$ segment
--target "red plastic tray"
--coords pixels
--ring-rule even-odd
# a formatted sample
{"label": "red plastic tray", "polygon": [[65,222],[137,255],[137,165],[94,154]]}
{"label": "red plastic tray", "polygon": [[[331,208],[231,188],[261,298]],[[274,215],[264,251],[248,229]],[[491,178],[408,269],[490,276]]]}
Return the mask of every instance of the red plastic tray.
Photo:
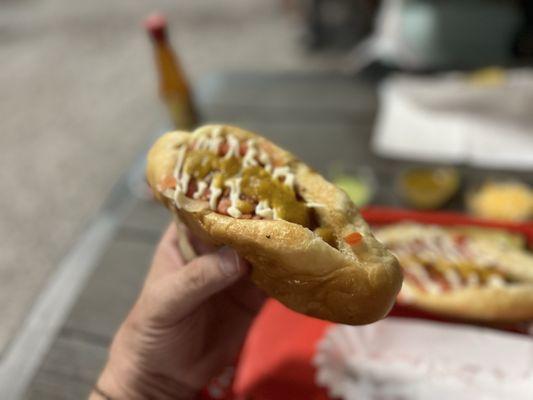
{"label": "red plastic tray", "polygon": [[[232,385],[221,385],[216,379],[202,394],[201,399],[205,399],[302,400],[323,400],[328,398],[324,390],[314,384],[315,371],[311,361],[317,343],[331,323],[297,314],[287,309],[273,299],[268,301],[252,327],[248,338],[241,355],[236,380]],[[449,212],[423,212],[374,206],[362,209],[362,214],[368,223],[375,226],[407,221],[448,226],[457,225],[501,228],[524,235],[530,247],[533,247],[533,223],[518,224],[479,220],[462,214]],[[390,315],[401,317],[418,318],[442,321],[450,323],[465,323],[465,321],[453,320],[397,305],[393,309]],[[528,329],[527,324],[491,326],[492,328],[526,334]]]}

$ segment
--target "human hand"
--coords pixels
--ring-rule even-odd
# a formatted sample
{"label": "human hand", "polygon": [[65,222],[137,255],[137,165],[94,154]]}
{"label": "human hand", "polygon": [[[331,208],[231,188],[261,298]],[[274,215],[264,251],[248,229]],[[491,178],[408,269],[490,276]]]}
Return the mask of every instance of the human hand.
{"label": "human hand", "polygon": [[[243,342],[250,324],[264,302],[264,295],[245,277],[250,267],[234,250],[225,247],[217,251],[191,237],[192,244],[198,254],[203,254],[186,264],[177,246],[178,233],[173,223],[164,234],[154,255],[153,262],[138,300],[116,334],[111,347],[108,361],[98,381],[97,388],[111,399],[193,399],[200,389],[223,368],[233,362]],[[90,399],[102,399],[101,395],[94,391]]]}

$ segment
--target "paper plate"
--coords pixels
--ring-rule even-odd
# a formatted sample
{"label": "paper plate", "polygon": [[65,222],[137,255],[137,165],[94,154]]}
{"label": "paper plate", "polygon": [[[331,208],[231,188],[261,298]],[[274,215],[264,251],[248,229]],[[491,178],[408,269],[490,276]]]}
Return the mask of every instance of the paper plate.
{"label": "paper plate", "polygon": [[533,398],[533,340],[526,336],[495,331],[491,329],[407,319],[389,318],[372,325],[356,327],[338,325],[330,328],[319,345],[314,361],[317,368],[317,383],[327,388],[331,397],[349,400],[425,400],[429,399],[436,400],[452,399],[459,400],[484,399],[489,400],[511,399],[524,400]]}

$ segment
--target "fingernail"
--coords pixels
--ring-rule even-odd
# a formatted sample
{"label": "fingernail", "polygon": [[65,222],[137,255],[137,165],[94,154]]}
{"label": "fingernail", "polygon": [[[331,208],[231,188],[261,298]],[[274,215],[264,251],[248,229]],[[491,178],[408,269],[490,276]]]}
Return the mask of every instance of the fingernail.
{"label": "fingernail", "polygon": [[228,276],[228,277],[236,275],[240,272],[240,262],[239,258],[237,254],[234,250],[229,247],[225,246],[225,247],[221,248],[218,252],[220,259],[220,268],[224,275]]}

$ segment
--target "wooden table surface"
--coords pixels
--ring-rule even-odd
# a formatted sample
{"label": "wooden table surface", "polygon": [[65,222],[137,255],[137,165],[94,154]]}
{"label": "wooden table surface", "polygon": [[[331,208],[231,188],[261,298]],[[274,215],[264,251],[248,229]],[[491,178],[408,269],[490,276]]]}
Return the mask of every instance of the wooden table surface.
{"label": "wooden table surface", "polygon": [[[380,204],[399,205],[393,190],[394,177],[405,163],[380,158],[371,153],[368,145],[375,116],[376,107],[375,82],[331,75],[278,75],[233,74],[217,76],[205,81],[198,89],[198,99],[205,121],[231,123],[260,132],[293,152],[320,171],[327,174],[333,160],[350,168],[370,164],[375,171],[380,186],[375,201]],[[37,400],[58,399],[80,399],[87,396],[105,360],[108,346],[117,327],[125,316],[136,296],[148,267],[153,250],[161,231],[170,220],[168,212],[161,206],[149,200],[138,199],[134,207],[122,222],[118,232],[110,243],[39,368],[24,398]],[[462,167],[467,183],[476,183],[492,172],[482,172]]]}

